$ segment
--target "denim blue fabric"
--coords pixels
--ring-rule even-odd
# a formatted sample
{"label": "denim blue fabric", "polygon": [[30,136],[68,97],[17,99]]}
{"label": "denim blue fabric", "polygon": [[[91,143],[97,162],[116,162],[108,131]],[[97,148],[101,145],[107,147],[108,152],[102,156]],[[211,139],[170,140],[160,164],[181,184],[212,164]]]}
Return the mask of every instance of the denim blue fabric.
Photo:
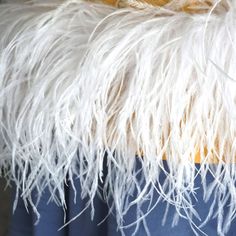
{"label": "denim blue fabric", "polygon": [[[95,216],[92,222],[89,208],[81,216],[77,218],[66,227],[59,231],[58,230],[64,223],[64,214],[63,209],[52,202],[48,202],[50,195],[49,191],[45,190],[39,203],[38,210],[41,216],[39,223],[35,226],[36,216],[30,206],[28,206],[28,213],[22,200],[20,198],[16,210],[12,216],[10,231],[10,236],[121,236],[121,233],[117,229],[115,214],[109,214],[105,221],[98,226],[98,225],[107,215],[109,209],[107,204],[97,196],[96,196],[94,204],[95,210]],[[172,224],[175,211],[174,207],[169,205],[164,201],[162,201],[150,212],[146,219],[146,226],[149,229],[151,236],[165,236],[169,235],[174,236],[193,236],[194,234],[187,220],[180,218],[178,224],[172,228]],[[65,187],[67,206],[66,217],[67,221],[77,215],[86,205],[86,200],[81,200],[80,195],[81,189],[80,184],[78,179],[74,179],[75,187],[77,191],[77,195],[75,196],[71,185],[69,184]],[[210,199],[206,204],[203,200],[203,190],[200,177],[196,177],[197,199],[192,199],[201,218],[203,218],[207,215],[213,199]],[[135,233],[135,225],[124,229],[125,236],[129,236],[133,235],[138,236],[146,236],[145,224],[140,224],[139,228]],[[208,236],[217,236],[217,220],[213,219],[206,224],[202,229]],[[123,223],[126,225],[135,221],[136,217],[136,205],[130,208],[124,218],[125,222]],[[234,221],[227,235],[228,236],[236,236],[236,222]],[[164,225],[162,224],[163,216],[167,207],[169,207],[166,221]],[[209,173],[206,177],[209,182],[211,181],[212,177]],[[148,208],[148,200],[146,204],[143,205],[143,211]],[[13,190],[12,201],[13,202],[15,194]],[[159,177],[164,180],[164,174]],[[36,192],[33,198],[36,202]],[[153,198],[158,198],[157,192]],[[74,203],[74,199],[76,196],[76,203]],[[200,224],[200,220],[196,223]],[[199,235],[203,235],[201,232]]]}

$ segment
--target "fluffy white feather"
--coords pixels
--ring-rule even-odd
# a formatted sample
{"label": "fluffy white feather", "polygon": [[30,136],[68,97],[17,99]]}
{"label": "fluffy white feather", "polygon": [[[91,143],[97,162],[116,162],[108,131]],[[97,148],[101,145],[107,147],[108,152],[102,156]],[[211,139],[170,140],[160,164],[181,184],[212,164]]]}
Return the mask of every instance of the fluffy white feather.
{"label": "fluffy white feather", "polygon": [[[136,203],[139,207],[150,198],[155,204],[164,199],[175,206],[177,211],[189,220],[195,234],[199,232],[200,226],[195,224],[195,220],[198,216],[190,197],[195,195],[194,179],[197,175],[201,175],[206,201],[213,195],[216,208],[202,221],[218,217],[218,234],[223,235],[228,231],[231,221],[235,218],[236,202],[235,180],[236,130],[235,78],[236,70],[236,10],[232,3],[228,9],[215,13],[189,15],[191,14],[169,12],[159,9],[136,10],[131,8],[120,9],[98,4],[75,1],[66,2],[57,6],[7,4],[0,6],[0,109],[1,149],[0,166],[4,170],[2,174],[16,183],[23,193],[21,197],[31,202],[31,193],[36,187],[39,200],[44,187],[50,188],[53,198],[59,205],[65,205],[64,184],[68,177],[71,182],[74,175],[79,177],[82,188],[82,197],[89,197],[88,204],[92,205],[94,196],[99,191],[99,178],[104,181],[103,195],[107,198],[113,198],[117,221],[122,230],[123,216],[129,207]],[[143,185],[139,183],[134,173],[136,160],[135,155],[142,151],[142,156],[137,157],[141,162],[143,174]],[[165,169],[166,181],[160,185],[159,174],[164,169],[163,159],[164,155],[167,160],[169,171]],[[199,150],[201,157],[201,169],[196,171],[194,157]],[[147,213],[138,210],[136,225],[143,221]],[[107,155],[108,174],[103,178],[104,154]],[[206,173],[212,173],[213,183],[207,184],[205,180]],[[138,192],[137,199],[127,204],[134,191]],[[156,190],[162,198],[156,199],[151,198]],[[229,202],[228,213],[224,213],[224,208]],[[212,158],[217,159],[218,164],[211,164]]]}

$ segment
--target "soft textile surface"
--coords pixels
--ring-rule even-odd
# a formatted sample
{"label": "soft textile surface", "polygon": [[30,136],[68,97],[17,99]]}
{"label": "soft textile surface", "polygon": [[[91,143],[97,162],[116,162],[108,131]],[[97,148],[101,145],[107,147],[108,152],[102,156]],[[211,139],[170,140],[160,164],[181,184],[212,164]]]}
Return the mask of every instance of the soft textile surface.
{"label": "soft textile surface", "polygon": [[137,9],[142,9],[156,7],[164,7],[165,9],[169,9],[177,11],[183,11],[191,13],[202,13],[208,11],[212,8],[214,8],[217,6],[222,6],[227,7],[229,1],[221,0],[172,0],[91,0],[94,1],[101,2],[118,7],[133,7]]}
{"label": "soft textile surface", "polygon": [[[99,193],[106,199],[114,199],[111,209],[115,209],[118,227],[122,228],[124,216],[128,208],[135,204],[138,208],[136,218],[137,225],[151,212],[151,207],[145,212],[139,209],[147,201],[153,201],[157,204],[164,200],[174,206],[179,216],[187,219],[196,234],[200,229],[200,224],[196,225],[194,219],[198,219],[199,215],[192,200],[196,193],[195,178],[200,175],[205,201],[213,198],[212,207],[202,221],[203,225],[212,219],[216,219],[218,223],[217,229],[218,235],[224,235],[228,231],[235,216],[236,204],[235,138],[236,130],[235,109],[236,39],[236,14],[235,1],[214,1],[209,11],[201,14],[190,14],[185,12],[153,7],[140,10],[132,7],[119,9],[111,6],[76,0],[69,0],[62,3],[48,2],[47,4],[38,2],[25,4],[4,4],[0,6],[0,158],[1,175],[16,183],[17,189],[15,206],[19,197],[37,213],[37,203],[32,198],[32,192],[37,191],[37,199],[41,199],[43,189],[48,189],[54,202],[65,207],[65,179],[70,178],[73,187],[73,176],[77,176],[81,184],[81,197],[87,200],[87,208],[91,207],[92,217],[95,209],[93,204],[95,195]],[[135,156],[140,159],[143,172],[142,177],[142,185],[136,180],[135,167]],[[195,153],[199,153],[201,165],[199,171],[195,167]],[[107,173],[104,179],[104,155],[107,155]],[[136,197],[131,203],[127,200],[132,194],[137,191]],[[165,181],[160,181],[160,174],[163,170],[166,176]],[[163,159],[167,159],[168,171],[163,168]],[[212,176],[212,182],[205,182],[207,173]],[[102,178],[104,186],[102,190],[98,185]],[[153,198],[156,193],[160,194],[160,198]]]}

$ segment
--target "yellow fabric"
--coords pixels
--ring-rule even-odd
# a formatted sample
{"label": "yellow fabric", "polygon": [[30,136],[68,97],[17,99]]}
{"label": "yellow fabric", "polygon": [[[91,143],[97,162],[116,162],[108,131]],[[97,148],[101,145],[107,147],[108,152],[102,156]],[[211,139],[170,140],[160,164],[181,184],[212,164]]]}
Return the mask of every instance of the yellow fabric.
{"label": "yellow fabric", "polygon": [[[140,5],[141,3],[145,3],[155,6],[162,6],[168,3],[169,2],[171,1],[169,0],[136,0],[137,4],[139,1]],[[126,3],[128,4],[126,5],[130,5],[131,3],[131,1],[129,0],[103,0],[101,1],[107,4],[115,6],[120,5],[118,4],[122,2],[123,4]]]}
{"label": "yellow fabric", "polygon": [[102,2],[106,4],[112,5],[115,6],[117,5],[117,0],[103,0]]}
{"label": "yellow fabric", "polygon": [[[217,164],[221,161],[222,162],[226,162],[226,160],[224,158],[221,160],[211,153],[212,154],[207,157],[206,163]],[[194,163],[199,164],[201,164],[203,161],[201,157],[201,154],[199,150],[195,152],[197,153],[196,154],[194,158]],[[137,151],[136,155],[140,157],[143,157],[144,156],[144,152],[141,150],[139,151]],[[206,157],[209,153],[205,148],[204,153],[204,157]],[[166,156],[164,154],[163,159],[163,160],[167,160]],[[231,160],[230,162],[232,162]]]}
{"label": "yellow fabric", "polygon": [[[144,8],[144,6],[149,6],[147,5],[154,6],[164,6],[169,3],[171,3],[171,0],[101,0],[103,3],[118,7],[128,7],[128,6],[140,8]],[[179,7],[178,11],[184,11],[190,13],[199,13],[204,12],[210,8],[211,5],[212,7],[212,2],[209,0],[202,1],[198,0],[186,0],[186,2],[182,5]]]}

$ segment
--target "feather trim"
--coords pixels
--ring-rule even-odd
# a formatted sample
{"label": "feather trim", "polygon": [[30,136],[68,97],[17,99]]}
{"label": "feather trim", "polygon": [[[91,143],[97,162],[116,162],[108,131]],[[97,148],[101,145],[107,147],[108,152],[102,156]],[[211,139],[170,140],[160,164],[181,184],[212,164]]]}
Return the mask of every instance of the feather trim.
{"label": "feather trim", "polygon": [[[0,6],[0,92],[0,145],[1,149],[0,166],[5,177],[16,183],[18,188],[22,190],[22,198],[32,204],[31,193],[36,189],[40,198],[44,188],[49,188],[52,194],[52,200],[65,207],[64,184],[67,178],[73,183],[73,176],[79,177],[82,188],[82,198],[88,197],[88,204],[93,205],[93,198],[99,190],[99,181],[103,180],[104,188],[102,193],[107,199],[112,198],[118,224],[122,231],[123,217],[127,209],[136,203],[140,208],[150,198],[156,204],[163,199],[174,206],[179,215],[188,219],[196,235],[200,232],[201,226],[215,216],[218,220],[218,234],[223,235],[228,231],[231,221],[235,218],[236,202],[235,182],[236,178],[235,163],[236,150],[235,146],[236,128],[235,111],[236,37],[236,13],[233,3],[229,9],[218,14],[210,14],[192,15],[184,13],[172,13],[163,16],[162,9],[149,9],[141,11],[130,8],[120,9],[98,4],[75,1],[68,1],[60,5],[47,6],[38,4],[28,5],[7,4]],[[190,197],[195,195],[194,178],[201,176],[206,202],[210,196],[214,196],[214,205],[202,225],[196,225],[195,220],[198,216]],[[141,163],[143,175],[142,185],[138,182],[134,173],[137,157]],[[196,171],[194,158],[197,152],[201,154],[201,168]],[[145,219],[147,213],[138,211],[136,225]],[[160,184],[159,175],[163,169],[166,176],[165,182]],[[104,179],[103,167],[105,154],[108,173]],[[205,176],[211,172],[213,179],[211,183],[206,183]],[[137,198],[131,202],[127,202],[134,191],[138,192]],[[152,199],[153,194],[158,191],[161,199]],[[164,169],[163,158],[167,160],[168,170]],[[229,202],[228,213],[224,213],[224,208]],[[212,164],[212,159],[217,160],[217,164]]]}

